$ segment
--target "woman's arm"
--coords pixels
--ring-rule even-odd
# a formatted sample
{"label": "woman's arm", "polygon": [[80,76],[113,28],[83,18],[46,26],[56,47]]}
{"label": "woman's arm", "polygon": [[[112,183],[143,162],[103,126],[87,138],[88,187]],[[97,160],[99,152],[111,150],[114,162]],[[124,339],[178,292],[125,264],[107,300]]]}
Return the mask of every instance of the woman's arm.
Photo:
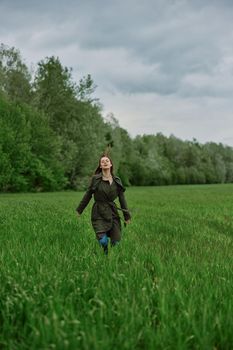
{"label": "woman's arm", "polygon": [[93,177],[91,183],[89,186],[87,190],[79,204],[77,208],[75,209],[80,216],[88,204],[92,197],[93,191],[92,192]]}
{"label": "woman's arm", "polygon": [[125,221],[129,221],[131,218],[131,216],[127,206],[127,204],[124,194],[123,190],[120,190],[118,195],[121,208],[122,210],[123,208],[123,213]]}

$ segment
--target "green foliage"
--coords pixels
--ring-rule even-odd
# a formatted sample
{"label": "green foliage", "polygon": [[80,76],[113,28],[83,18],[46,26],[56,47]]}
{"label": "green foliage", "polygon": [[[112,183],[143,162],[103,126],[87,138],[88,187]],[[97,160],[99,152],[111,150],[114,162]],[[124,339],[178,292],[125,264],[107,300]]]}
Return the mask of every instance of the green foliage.
{"label": "green foliage", "polygon": [[122,129],[117,120],[111,112],[104,120],[102,114],[101,105],[97,98],[93,97],[96,87],[90,74],[82,78],[77,85],[72,76],[72,69],[62,66],[58,57],[51,56],[39,61],[33,82],[27,67],[23,61],[19,51],[14,48],[10,48],[2,44],[0,50],[0,191],[47,191],[59,189],[83,189],[87,187],[90,178],[97,166],[99,157],[107,150],[114,162],[114,172],[121,177],[125,186],[140,185],[203,184],[233,182],[233,149],[222,144],[208,143],[204,145],[199,144],[197,140],[189,141],[182,141],[174,136],[166,137],[160,133],[153,135],[142,135],[132,139],[126,130]]}
{"label": "green foliage", "polygon": [[76,151],[75,156],[73,162],[74,167],[72,169],[73,173],[71,179],[72,177],[72,183],[74,188],[77,188],[84,177],[90,177],[93,173],[98,164],[98,160],[100,156],[103,152],[105,147],[105,126],[98,106],[85,102],[77,102],[76,107],[76,118],[74,118],[72,122],[72,126],[69,131],[69,139],[73,140],[76,146]]}
{"label": "green foliage", "polygon": [[135,152],[133,164],[132,177],[131,182],[135,185],[139,184],[142,185],[155,185],[172,184],[172,164],[170,163],[168,158],[164,156],[164,146],[161,142],[161,133],[158,136],[150,135],[137,136],[134,141],[134,146]]}
{"label": "green foliage", "polygon": [[83,102],[87,102],[91,103],[95,102],[95,103],[99,100],[95,98],[93,99],[92,95],[95,91],[97,87],[94,83],[94,82],[90,74],[89,74],[81,79],[80,78],[79,84],[77,88],[77,94],[78,100],[82,101]]}
{"label": "green foliage", "polygon": [[35,91],[34,105],[45,113],[49,118],[49,122],[51,127],[58,136],[61,142],[61,162],[66,176],[68,180],[67,187],[75,189],[77,188],[82,189],[86,182],[85,178],[91,175],[96,165],[97,160],[104,149],[105,144],[104,137],[104,123],[100,111],[100,106],[92,101],[90,96],[94,89],[93,82],[90,75],[80,80],[80,85],[78,86],[73,82],[71,71],[66,67],[63,68],[58,58],[51,57],[39,63],[34,85]]}
{"label": "green foliage", "polygon": [[231,182],[227,179],[232,179],[232,164],[233,148],[221,145],[223,144],[208,143],[204,145],[199,144],[196,140],[190,141],[183,141],[177,138],[172,135],[168,138],[160,134],[155,135],[149,135],[137,136],[134,140],[134,147],[135,153],[132,168],[132,178],[131,183],[137,185],[190,184],[218,183]]}
{"label": "green foliage", "polygon": [[0,49],[0,92],[4,93],[7,98],[12,101],[24,102],[29,103],[31,99],[31,77],[29,71],[27,67],[23,62],[19,51],[14,48],[10,48],[5,45],[1,44]]}
{"label": "green foliage", "polygon": [[34,103],[37,108],[44,111],[49,117],[51,127],[60,134],[62,133],[68,117],[72,114],[76,91],[76,85],[72,82],[71,71],[67,67],[63,67],[58,59],[53,56],[44,60],[43,60],[38,63],[38,67],[34,81]]}
{"label": "green foliage", "polygon": [[0,155],[1,159],[0,188],[3,191],[21,191],[44,190],[53,190],[63,188],[65,181],[62,168],[57,158],[59,155],[59,145],[55,135],[49,127],[46,117],[38,113],[30,107],[9,102],[0,98]]}

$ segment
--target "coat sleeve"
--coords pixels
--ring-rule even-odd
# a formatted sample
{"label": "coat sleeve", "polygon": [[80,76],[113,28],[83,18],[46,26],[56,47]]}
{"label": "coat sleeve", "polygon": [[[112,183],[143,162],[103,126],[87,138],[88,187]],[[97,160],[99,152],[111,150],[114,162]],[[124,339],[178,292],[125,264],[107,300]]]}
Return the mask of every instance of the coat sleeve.
{"label": "coat sleeve", "polygon": [[119,198],[120,205],[123,210],[124,219],[127,221],[127,220],[131,219],[131,216],[127,206],[127,204],[124,193],[123,189],[120,189],[118,196]]}
{"label": "coat sleeve", "polygon": [[94,179],[92,178],[91,182],[87,190],[79,204],[77,208],[76,207],[76,211],[80,214],[82,213],[90,201],[92,197],[93,191],[92,189],[93,185],[93,181]]}

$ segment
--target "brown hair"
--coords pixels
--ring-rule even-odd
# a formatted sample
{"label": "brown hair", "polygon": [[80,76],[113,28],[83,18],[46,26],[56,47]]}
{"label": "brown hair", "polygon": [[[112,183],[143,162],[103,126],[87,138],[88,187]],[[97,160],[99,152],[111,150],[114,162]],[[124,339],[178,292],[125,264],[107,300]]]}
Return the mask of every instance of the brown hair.
{"label": "brown hair", "polygon": [[113,163],[111,159],[108,155],[109,154],[102,154],[102,155],[99,159],[99,163],[97,168],[96,169],[94,174],[98,174],[102,172],[102,170],[100,166],[101,160],[103,157],[107,157],[110,161],[112,165],[112,166],[110,170],[110,171],[113,176]]}

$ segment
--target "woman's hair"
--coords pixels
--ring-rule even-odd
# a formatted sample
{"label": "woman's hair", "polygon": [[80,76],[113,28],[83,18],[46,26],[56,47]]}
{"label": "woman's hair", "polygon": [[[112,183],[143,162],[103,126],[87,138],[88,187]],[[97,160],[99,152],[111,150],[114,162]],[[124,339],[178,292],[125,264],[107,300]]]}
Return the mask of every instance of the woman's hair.
{"label": "woman's hair", "polygon": [[111,159],[107,154],[103,154],[99,159],[99,163],[97,168],[96,169],[94,174],[98,174],[102,172],[102,168],[100,167],[101,159],[104,157],[108,158],[110,161],[112,165],[112,167],[110,169],[111,174],[113,175],[113,163]]}

